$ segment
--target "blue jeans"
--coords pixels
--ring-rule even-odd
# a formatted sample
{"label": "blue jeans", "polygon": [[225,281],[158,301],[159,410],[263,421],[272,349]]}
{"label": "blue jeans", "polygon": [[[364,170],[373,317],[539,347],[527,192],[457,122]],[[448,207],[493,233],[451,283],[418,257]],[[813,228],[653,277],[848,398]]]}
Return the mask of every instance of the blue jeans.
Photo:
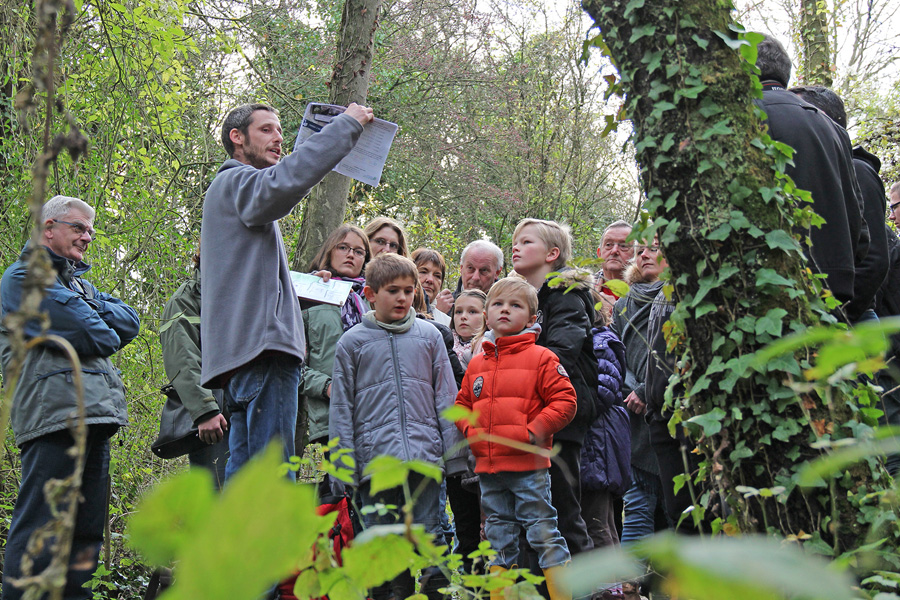
{"label": "blue jeans", "polygon": [[[3,572],[3,600],[17,600],[22,597],[24,591],[13,586],[11,579],[21,576],[21,560],[32,532],[48,523],[52,516],[44,495],[44,484],[51,479],[63,479],[72,475],[75,461],[66,453],[75,443],[68,429],[45,435],[23,444],[21,450],[22,479],[14,510],[6,547]],[[87,599],[92,597],[92,592],[82,586],[91,579],[96,568],[102,543],[106,517],[109,458],[109,437],[117,430],[116,426],[95,425],[88,428],[85,466],[81,491],[83,499],[78,506],[71,553],[63,594],[64,600]],[[32,574],[38,574],[50,564],[49,541],[35,559]]]}
{"label": "blue jeans", "polygon": [[657,506],[661,500],[661,495],[659,491],[651,488],[659,488],[658,485],[642,485],[638,483],[640,475],[632,468],[632,484],[623,497],[624,507],[623,529],[620,543],[624,546],[650,536],[655,532],[655,514]]}
{"label": "blue jeans", "polygon": [[[295,452],[294,444],[297,419],[301,360],[288,354],[279,353],[259,358],[242,367],[229,379],[224,389],[225,405],[232,412],[229,437],[229,457],[224,475],[227,481],[253,456],[264,449],[273,439],[280,438],[283,448],[283,457],[286,462]],[[289,478],[295,478],[295,472],[289,472]]]}
{"label": "blue jeans", "polygon": [[509,568],[518,564],[519,544],[519,530],[523,527],[528,542],[538,555],[538,563],[542,570],[563,564],[570,560],[570,554],[565,540],[559,532],[557,524],[557,513],[550,500],[550,478],[547,468],[534,471],[519,472],[479,473],[482,498],[482,507],[486,516],[485,533],[493,549],[498,553],[491,564]]}
{"label": "blue jeans", "polygon": [[[413,505],[413,523],[423,525],[426,532],[435,536],[435,544],[445,543],[441,514],[445,509],[445,502],[441,501],[442,485],[434,480],[415,473],[409,473],[408,486],[412,495],[422,488]],[[361,483],[359,490],[360,507],[373,505],[377,503],[395,505],[396,507],[383,516],[375,512],[361,515],[365,528],[381,524],[391,524],[403,522],[401,510],[406,501],[402,485],[383,491],[373,496],[370,491],[369,481]],[[392,581],[378,586],[372,590],[369,597],[375,600],[387,600],[392,594],[400,600],[414,594],[414,582],[409,572],[403,572]],[[421,593],[433,600],[443,597],[437,590],[449,584],[445,575],[436,566],[423,569],[420,577]]]}

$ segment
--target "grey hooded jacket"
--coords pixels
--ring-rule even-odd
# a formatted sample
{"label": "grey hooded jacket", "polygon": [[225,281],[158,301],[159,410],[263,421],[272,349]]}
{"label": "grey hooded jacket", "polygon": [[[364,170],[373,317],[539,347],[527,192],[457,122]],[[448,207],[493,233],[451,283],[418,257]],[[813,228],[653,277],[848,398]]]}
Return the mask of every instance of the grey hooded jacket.
{"label": "grey hooded jacket", "polygon": [[443,338],[435,326],[416,318],[405,333],[389,333],[370,320],[365,319],[345,333],[338,342],[335,356],[329,422],[329,438],[340,437],[337,449],[351,449],[355,464],[353,480],[355,485],[368,478],[361,475],[369,462],[378,455],[389,455],[405,460],[419,460],[437,464],[445,463],[445,475],[462,474],[466,469],[464,440],[455,425],[439,415],[454,403],[457,389]]}

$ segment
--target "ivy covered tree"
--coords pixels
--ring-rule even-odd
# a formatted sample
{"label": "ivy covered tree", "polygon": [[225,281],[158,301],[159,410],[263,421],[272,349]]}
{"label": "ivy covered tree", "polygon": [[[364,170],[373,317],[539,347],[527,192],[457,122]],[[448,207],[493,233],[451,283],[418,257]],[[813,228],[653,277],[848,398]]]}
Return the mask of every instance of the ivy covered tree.
{"label": "ivy covered tree", "polygon": [[[626,115],[633,123],[633,137],[651,224],[644,235],[658,234],[670,267],[674,299],[678,304],[667,339],[680,359],[669,385],[676,423],[684,420],[704,458],[699,471],[695,516],[706,516],[717,530],[780,533],[832,557],[860,547],[870,530],[884,482],[873,460],[856,465],[833,482],[808,489],[798,487],[798,466],[823,454],[828,444],[864,436],[872,424],[869,392],[835,376],[822,386],[807,383],[804,375],[814,362],[814,351],[805,348],[764,361],[758,351],[783,336],[834,320],[822,300],[820,282],[809,273],[801,248],[807,236],[797,234],[819,221],[783,172],[792,150],[768,137],[754,99],[761,96],[761,87],[754,73],[756,34],[746,33],[731,20],[731,3],[705,0],[674,3],[661,0],[585,0],[583,5],[601,32],[593,41],[617,66]],[[891,531],[876,547],[890,560],[897,538],[896,521],[889,518]],[[721,496],[730,508],[727,513],[715,510]]]}

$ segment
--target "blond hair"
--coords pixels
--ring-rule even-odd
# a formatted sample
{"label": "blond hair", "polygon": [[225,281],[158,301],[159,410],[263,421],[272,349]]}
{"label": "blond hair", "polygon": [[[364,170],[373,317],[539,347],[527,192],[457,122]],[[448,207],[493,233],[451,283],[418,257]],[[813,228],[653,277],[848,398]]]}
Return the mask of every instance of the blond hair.
{"label": "blond hair", "polygon": [[554,221],[526,218],[518,223],[513,234],[513,244],[523,228],[529,226],[533,226],[539,239],[546,245],[548,249],[557,248],[560,254],[552,265],[552,269],[561,269],[572,256],[572,241],[569,226]]}
{"label": "blond hair", "polygon": [[529,316],[533,316],[537,314],[538,306],[538,299],[536,290],[525,280],[518,277],[506,277],[496,282],[490,289],[486,298],[486,306],[489,307],[492,300],[502,295],[518,294],[524,297],[529,312]]}

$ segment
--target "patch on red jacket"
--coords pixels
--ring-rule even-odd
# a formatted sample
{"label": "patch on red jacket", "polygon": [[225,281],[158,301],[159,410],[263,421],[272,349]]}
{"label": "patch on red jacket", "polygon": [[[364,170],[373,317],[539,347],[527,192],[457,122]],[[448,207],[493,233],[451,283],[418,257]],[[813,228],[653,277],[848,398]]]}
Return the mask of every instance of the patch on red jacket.
{"label": "patch on red jacket", "polygon": [[563,366],[560,363],[557,368],[558,373],[562,376],[569,378],[569,377],[566,371]]}
{"label": "patch on red jacket", "polygon": [[473,393],[476,397],[480,397],[483,387],[483,377],[479,375],[476,379],[473,384]]}

